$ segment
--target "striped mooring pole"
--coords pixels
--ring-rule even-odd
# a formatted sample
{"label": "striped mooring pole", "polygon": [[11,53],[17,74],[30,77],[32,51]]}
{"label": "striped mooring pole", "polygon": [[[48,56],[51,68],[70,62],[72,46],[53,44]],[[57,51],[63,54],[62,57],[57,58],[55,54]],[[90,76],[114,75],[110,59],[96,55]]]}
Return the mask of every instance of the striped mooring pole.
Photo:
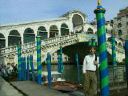
{"label": "striped mooring pole", "polygon": [[30,64],[32,75],[32,80],[35,81],[35,77],[34,68],[33,59],[33,55],[30,55],[29,60],[30,60]]}
{"label": "striped mooring pole", "polygon": [[47,53],[47,57],[46,60],[47,64],[47,68],[48,76],[47,75],[48,82],[48,86],[50,89],[51,85],[52,81],[51,83],[52,79],[51,72],[51,57],[50,53]]}
{"label": "striped mooring pole", "polygon": [[77,67],[77,78],[79,85],[80,83],[80,70],[79,57],[77,52],[75,56]]}
{"label": "striped mooring pole", "polygon": [[26,56],[22,57],[22,80],[26,80],[26,61],[25,57]]}
{"label": "striped mooring pole", "polygon": [[41,57],[41,37],[39,35],[38,33],[36,38],[37,40],[37,75],[38,73],[37,78],[37,83],[40,84],[42,83],[42,70]]}
{"label": "striped mooring pole", "polygon": [[128,90],[128,36],[127,34],[124,47],[125,49],[125,62],[126,74],[127,87]]}
{"label": "striped mooring pole", "polygon": [[97,27],[98,43],[99,54],[99,58],[100,68],[99,66],[100,70],[100,82],[101,92],[101,96],[109,96],[109,81],[108,70],[107,55],[106,40],[106,36],[105,21],[104,15],[105,13],[105,9],[101,6],[101,2],[100,1],[102,0],[98,0],[98,4],[97,9],[96,8],[94,12],[96,15],[97,23]]}
{"label": "striped mooring pole", "polygon": [[30,76],[28,75],[30,75],[29,71],[30,67],[29,66],[30,64],[29,59],[30,59],[28,54],[27,59],[27,73],[26,71],[27,74],[26,79],[29,80]]}
{"label": "striped mooring pole", "polygon": [[18,55],[18,80],[21,80],[22,76],[21,70],[22,71],[21,69],[22,65],[21,67],[22,63],[21,50],[21,46],[20,43],[17,47]]}
{"label": "striped mooring pole", "polygon": [[89,42],[89,46],[94,47],[96,47],[96,43],[95,38],[92,38]]}
{"label": "striped mooring pole", "polygon": [[117,73],[116,69],[117,71],[116,67],[117,68],[116,55],[116,46],[115,48],[116,44],[115,41],[116,43],[115,38],[115,32],[112,32],[111,40],[112,46],[112,58],[113,72],[113,78],[114,82],[117,78],[116,79]]}
{"label": "striped mooring pole", "polygon": [[59,73],[63,73],[64,69],[63,61],[62,54],[62,48],[61,46],[58,54],[58,71]]}
{"label": "striped mooring pole", "polygon": [[116,66],[117,65],[116,60],[116,49],[115,44],[116,46],[115,41],[115,35],[116,34],[112,33],[112,38],[111,36],[112,44],[112,60],[113,66]]}

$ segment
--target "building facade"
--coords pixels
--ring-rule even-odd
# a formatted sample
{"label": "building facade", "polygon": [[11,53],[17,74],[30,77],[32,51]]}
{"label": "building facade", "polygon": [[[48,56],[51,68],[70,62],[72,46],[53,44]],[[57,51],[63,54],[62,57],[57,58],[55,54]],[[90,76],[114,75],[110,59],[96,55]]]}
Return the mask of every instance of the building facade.
{"label": "building facade", "polygon": [[115,32],[117,37],[121,39],[127,38],[125,37],[127,33],[128,35],[128,7],[125,8],[119,11],[120,12],[116,15],[118,16],[114,18],[112,22],[113,28]]}

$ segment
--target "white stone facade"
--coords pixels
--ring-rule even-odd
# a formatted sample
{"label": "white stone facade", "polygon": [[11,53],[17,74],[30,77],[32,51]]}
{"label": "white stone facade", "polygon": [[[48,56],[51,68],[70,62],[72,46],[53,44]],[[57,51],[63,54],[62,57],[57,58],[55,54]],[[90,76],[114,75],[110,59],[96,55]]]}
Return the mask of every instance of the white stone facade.
{"label": "white stone facade", "polygon": [[[45,39],[47,38],[59,36],[65,35],[72,34],[76,32],[85,32],[89,31],[89,33],[94,33],[96,32],[96,28],[86,22],[87,20],[86,15],[79,11],[71,11],[73,12],[69,12],[60,17],[59,18],[45,21],[30,22],[22,24],[5,25],[0,26],[0,42],[1,48],[10,46],[15,45],[16,45],[20,42],[22,44],[27,43],[25,42],[35,41],[37,34],[37,32],[42,31],[42,35],[44,31],[45,33]],[[24,38],[30,39],[30,38],[34,40],[25,41],[26,39]],[[42,30],[38,29],[41,27],[42,27]],[[12,42],[14,41],[18,41],[16,43]],[[32,35],[34,37],[28,37]],[[65,31],[66,29],[66,33]],[[12,39],[9,39],[10,38]],[[15,40],[12,40],[13,39]],[[6,45],[3,45],[4,44]]]}
{"label": "white stone facade", "polygon": [[127,8],[120,10],[120,11],[117,16],[117,17],[114,18],[113,23],[113,28],[116,33],[116,36],[120,38],[125,39],[126,37],[126,33],[128,36],[128,6]]}

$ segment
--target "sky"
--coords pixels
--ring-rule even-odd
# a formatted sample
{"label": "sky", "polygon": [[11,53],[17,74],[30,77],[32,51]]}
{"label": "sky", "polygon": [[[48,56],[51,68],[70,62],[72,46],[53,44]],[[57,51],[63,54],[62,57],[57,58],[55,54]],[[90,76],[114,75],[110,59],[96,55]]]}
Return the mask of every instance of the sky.
{"label": "sky", "polygon": [[[88,19],[87,19],[89,23],[91,21],[95,19],[94,9],[96,9],[97,5],[97,0],[0,0],[0,25],[10,24],[17,23],[29,22],[33,21],[37,21],[41,20],[41,21],[50,19],[55,18],[57,18],[65,13],[69,11],[76,10],[78,10],[86,14]],[[128,7],[128,0],[102,0],[102,6],[106,9],[106,13],[105,14],[106,20],[108,20],[112,19],[117,16],[117,12],[118,13],[120,9],[122,9],[126,7]]]}

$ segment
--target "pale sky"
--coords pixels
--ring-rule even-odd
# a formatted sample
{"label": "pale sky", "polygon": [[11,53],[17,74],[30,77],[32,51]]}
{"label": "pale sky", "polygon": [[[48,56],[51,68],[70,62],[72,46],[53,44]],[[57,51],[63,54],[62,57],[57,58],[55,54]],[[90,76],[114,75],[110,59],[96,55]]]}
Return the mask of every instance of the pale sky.
{"label": "pale sky", "polygon": [[[97,0],[0,0],[0,25],[6,24],[17,23],[28,22],[42,20],[46,20],[54,18],[57,18],[65,13],[69,11],[75,10],[79,10],[84,13],[88,16],[88,21],[92,21],[95,18],[94,9],[96,9],[97,5]],[[105,13],[106,20],[109,20],[115,17],[119,11],[119,10],[123,8],[128,7],[128,0],[102,0],[102,5],[106,10],[106,15]]]}

